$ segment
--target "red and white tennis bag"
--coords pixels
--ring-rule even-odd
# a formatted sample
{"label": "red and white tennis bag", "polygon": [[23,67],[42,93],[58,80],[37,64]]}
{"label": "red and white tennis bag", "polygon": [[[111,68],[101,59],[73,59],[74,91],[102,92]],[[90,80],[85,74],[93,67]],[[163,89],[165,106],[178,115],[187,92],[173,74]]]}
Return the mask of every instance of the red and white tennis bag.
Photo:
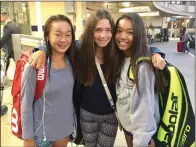
{"label": "red and white tennis bag", "polygon": [[[13,82],[12,89],[11,93],[13,98],[13,105],[11,115],[11,128],[12,134],[22,139],[22,135],[21,116],[21,92],[22,76],[25,65],[28,61],[29,58],[32,53],[32,51],[30,51],[22,53],[21,58],[17,61],[15,73]],[[41,95],[43,91],[45,85],[46,79],[47,70],[47,66],[46,65],[41,69],[36,70],[36,74],[37,80],[36,84],[35,97],[34,95],[35,100],[39,98]]]}

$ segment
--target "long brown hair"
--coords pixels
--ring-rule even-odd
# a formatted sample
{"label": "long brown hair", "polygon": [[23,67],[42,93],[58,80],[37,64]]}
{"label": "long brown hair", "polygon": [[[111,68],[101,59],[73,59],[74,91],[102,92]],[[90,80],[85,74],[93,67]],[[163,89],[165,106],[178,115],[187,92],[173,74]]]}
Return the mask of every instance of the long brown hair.
{"label": "long brown hair", "polygon": [[[115,33],[117,30],[117,28],[119,24],[119,21],[123,19],[127,19],[131,21],[132,22],[133,30],[133,38],[132,45],[130,50],[131,54],[131,59],[130,64],[131,62],[132,70],[133,74],[135,83],[137,88],[138,93],[139,93],[138,74],[138,70],[136,66],[136,61],[139,57],[143,56],[147,57],[147,56],[151,57],[151,53],[149,48],[147,46],[147,37],[145,27],[142,18],[136,13],[127,13],[123,15],[117,20],[116,24]],[[155,91],[157,94],[160,93],[163,87],[163,79],[161,74],[158,70],[153,68],[152,62],[147,62],[148,64],[148,68],[149,68],[154,71],[156,80],[155,85]],[[120,54],[121,56],[123,55],[121,54]],[[122,62],[121,63],[122,65]]]}
{"label": "long brown hair", "polygon": [[88,19],[84,32],[83,37],[81,44],[81,48],[79,50],[77,58],[77,71],[76,76],[79,82],[83,84],[89,85],[93,84],[94,79],[96,71],[95,56],[96,50],[94,38],[94,32],[96,27],[98,23],[101,19],[108,19],[110,23],[111,27],[112,34],[112,38],[111,40],[106,47],[105,46],[103,50],[104,66],[104,75],[107,82],[108,83],[115,83],[117,77],[116,73],[118,65],[117,62],[119,61],[117,56],[119,51],[118,50],[115,46],[114,35],[115,24],[113,19],[111,15],[107,10],[103,9],[100,9],[92,13]]}
{"label": "long brown hair", "polygon": [[[70,26],[71,28],[72,40],[71,44],[69,48],[65,53],[65,54],[70,60],[72,64],[73,70],[75,73],[75,59],[74,61],[76,49],[75,44],[75,35],[73,27],[71,22],[69,18],[64,15],[58,14],[59,15],[54,15],[48,18],[45,24],[44,29],[44,38],[46,45],[47,51],[47,55],[49,59],[51,62],[52,51],[50,41],[48,40],[48,36],[51,29],[51,24],[54,22],[62,21],[66,21]],[[49,71],[50,71],[51,63],[50,61],[49,63]],[[50,72],[49,73],[50,76]]]}

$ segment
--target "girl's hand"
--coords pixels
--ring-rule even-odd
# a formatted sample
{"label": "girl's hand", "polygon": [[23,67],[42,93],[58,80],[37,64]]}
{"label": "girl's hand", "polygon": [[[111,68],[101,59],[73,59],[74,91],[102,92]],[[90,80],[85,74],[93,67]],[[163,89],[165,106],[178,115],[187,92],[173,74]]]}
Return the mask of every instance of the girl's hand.
{"label": "girl's hand", "polygon": [[36,143],[34,139],[35,138],[30,138],[32,139],[25,139],[24,142],[24,147],[36,147]]}
{"label": "girl's hand", "polygon": [[36,69],[43,68],[45,64],[46,60],[46,52],[45,52],[41,50],[38,51],[34,53],[30,56],[29,61],[28,63],[32,66],[36,68]]}
{"label": "girl's hand", "polygon": [[163,70],[165,66],[166,62],[161,56],[160,54],[156,53],[155,52],[152,56],[152,62],[155,68],[160,69],[158,70]]}

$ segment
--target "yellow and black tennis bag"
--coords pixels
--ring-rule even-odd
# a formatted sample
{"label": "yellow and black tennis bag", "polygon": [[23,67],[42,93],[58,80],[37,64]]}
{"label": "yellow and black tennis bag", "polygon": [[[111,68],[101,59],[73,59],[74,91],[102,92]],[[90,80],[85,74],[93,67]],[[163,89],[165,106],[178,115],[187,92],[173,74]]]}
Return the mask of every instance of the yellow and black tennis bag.
{"label": "yellow and black tennis bag", "polygon": [[[161,71],[163,76],[165,80],[164,89],[159,95],[159,100],[160,118],[160,122],[158,126],[157,131],[154,135],[153,138],[157,147],[195,147],[195,117],[193,109],[191,103],[185,80],[183,76],[179,70],[174,66],[169,63],[166,63],[165,69]],[[137,66],[142,62],[148,60],[152,60],[148,57],[141,57],[137,59],[136,66]],[[134,80],[131,68],[129,68],[128,75],[131,80]]]}

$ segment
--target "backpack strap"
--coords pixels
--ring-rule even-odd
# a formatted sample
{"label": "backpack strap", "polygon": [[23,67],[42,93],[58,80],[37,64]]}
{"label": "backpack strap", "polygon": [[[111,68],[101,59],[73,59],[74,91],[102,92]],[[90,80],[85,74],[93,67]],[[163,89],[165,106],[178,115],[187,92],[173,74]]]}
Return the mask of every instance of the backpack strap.
{"label": "backpack strap", "polygon": [[[136,66],[138,67],[139,64],[144,61],[151,61],[151,58],[150,57],[142,56],[140,57],[138,57],[136,61]],[[128,76],[130,80],[134,81],[134,78],[131,66],[131,63],[128,70]]]}
{"label": "backpack strap", "polygon": [[[43,68],[39,69],[36,70],[36,80],[37,78],[36,86],[35,95],[35,99],[38,99],[41,95],[42,94],[46,83],[47,73],[47,66],[48,66],[50,62],[48,58],[45,65]],[[66,64],[68,65],[70,64],[69,60],[67,56],[65,56]]]}
{"label": "backpack strap", "polygon": [[36,80],[37,78],[36,86],[35,95],[35,99],[38,99],[41,95],[43,92],[45,86],[47,75],[47,64],[45,64],[45,66],[43,68],[39,69],[36,70]]}
{"label": "backpack strap", "polygon": [[136,66],[140,65],[138,64],[144,61],[151,61],[151,58],[149,57],[142,56],[138,58],[137,58],[136,62]]}

